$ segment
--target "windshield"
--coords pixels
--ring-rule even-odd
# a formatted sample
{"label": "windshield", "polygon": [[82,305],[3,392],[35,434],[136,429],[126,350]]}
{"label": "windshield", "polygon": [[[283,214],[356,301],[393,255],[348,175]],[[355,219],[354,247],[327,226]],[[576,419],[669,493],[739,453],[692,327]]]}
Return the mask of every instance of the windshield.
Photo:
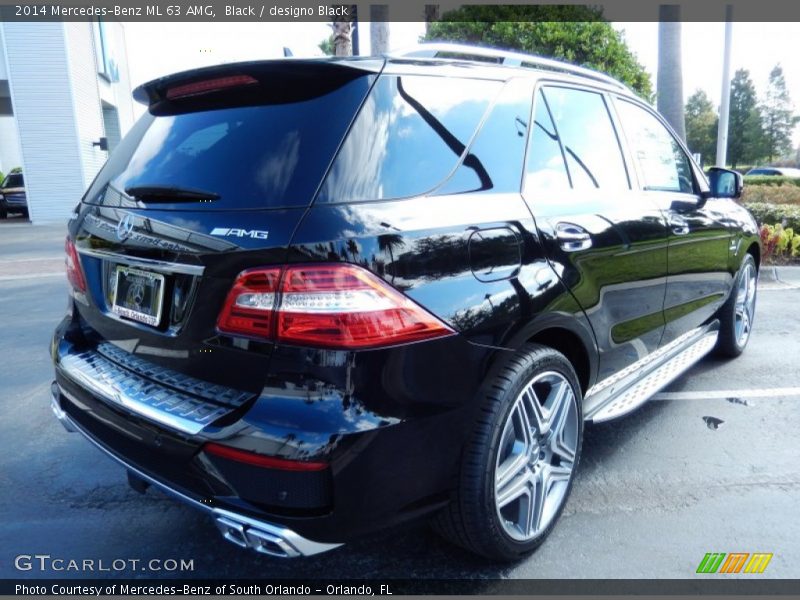
{"label": "windshield", "polygon": [[157,117],[147,114],[137,123],[113,154],[85,197],[85,202],[129,206],[131,202],[124,191],[139,188],[170,188],[206,191],[215,197],[214,203],[187,203],[186,198],[164,199],[158,203],[158,208],[170,208],[175,210],[265,208],[289,207],[309,204],[348,126],[369,88],[371,76],[361,76],[328,93],[299,101],[209,110]]}
{"label": "windshield", "polygon": [[20,173],[12,173],[7,176],[1,187],[6,188],[17,188],[24,187],[23,175]]}

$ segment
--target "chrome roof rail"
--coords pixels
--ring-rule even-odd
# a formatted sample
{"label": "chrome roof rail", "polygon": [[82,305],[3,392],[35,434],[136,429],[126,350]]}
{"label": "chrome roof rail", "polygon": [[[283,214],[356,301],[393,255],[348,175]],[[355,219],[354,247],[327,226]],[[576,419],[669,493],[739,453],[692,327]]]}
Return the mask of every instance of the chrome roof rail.
{"label": "chrome roof rail", "polygon": [[[626,85],[603,73],[586,68],[577,66],[561,61],[528,54],[501,50],[487,47],[466,44],[439,42],[423,43],[386,54],[390,58],[451,58],[459,60],[458,54],[464,56],[460,60],[468,60],[472,57],[477,57],[496,60],[500,65],[549,70],[578,76],[612,85],[618,88],[631,91]],[[457,55],[455,56],[441,56],[443,55]]]}

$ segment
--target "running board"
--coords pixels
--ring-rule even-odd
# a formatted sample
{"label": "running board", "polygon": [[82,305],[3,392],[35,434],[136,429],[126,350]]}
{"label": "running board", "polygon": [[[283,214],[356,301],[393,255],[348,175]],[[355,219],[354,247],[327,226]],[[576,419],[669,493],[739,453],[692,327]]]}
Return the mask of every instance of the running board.
{"label": "running board", "polygon": [[601,422],[620,417],[633,411],[690,368],[713,349],[716,343],[719,331],[719,321],[715,320],[708,325],[692,330],[621,371],[601,381],[589,389],[584,399],[584,416],[587,421]]}

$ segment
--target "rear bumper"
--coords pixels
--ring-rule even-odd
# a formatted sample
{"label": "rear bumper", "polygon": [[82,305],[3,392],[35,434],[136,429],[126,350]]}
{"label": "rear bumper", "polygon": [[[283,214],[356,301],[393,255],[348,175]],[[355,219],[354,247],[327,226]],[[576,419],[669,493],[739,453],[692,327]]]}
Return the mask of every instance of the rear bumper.
{"label": "rear bumper", "polygon": [[3,192],[3,197],[0,201],[0,207],[8,211],[23,211],[28,209],[26,194],[13,193],[9,194]]}
{"label": "rear bumper", "polygon": [[[176,389],[175,371],[163,372],[147,357],[141,359],[153,368],[139,373],[139,365],[117,358],[82,336],[75,317],[69,316],[57,329],[51,348],[56,377],[54,412],[62,422],[77,430],[140,478],[213,515],[229,540],[250,547],[274,532],[261,523],[296,534],[283,535],[292,551],[281,551],[283,556],[310,552],[298,539],[311,540],[325,549],[435,511],[448,503],[471,418],[485,350],[469,344],[458,336],[384,351],[364,353],[333,353],[297,348],[278,348],[261,392],[230,408],[222,417],[197,429],[154,412],[185,411],[181,418],[191,420],[188,403],[157,404],[159,389]],[[330,468],[313,472],[293,472],[228,462],[203,450],[204,445],[211,442],[273,457],[329,463]],[[196,401],[225,392],[195,385],[197,380],[181,379],[181,388]],[[128,377],[118,377],[112,369],[124,371]],[[464,374],[454,380],[456,369]]]}
{"label": "rear bumper", "polygon": [[54,414],[68,432],[77,432],[81,434],[96,447],[125,468],[130,473],[174,498],[210,515],[213,519],[225,539],[243,548],[249,548],[268,555],[288,558],[300,556],[309,556],[333,549],[341,545],[334,543],[323,543],[312,541],[285,527],[232,511],[207,505],[200,500],[161,481],[139,469],[114,452],[87,432],[63,410],[61,404],[62,393],[58,385],[54,382],[51,387],[51,407]]}

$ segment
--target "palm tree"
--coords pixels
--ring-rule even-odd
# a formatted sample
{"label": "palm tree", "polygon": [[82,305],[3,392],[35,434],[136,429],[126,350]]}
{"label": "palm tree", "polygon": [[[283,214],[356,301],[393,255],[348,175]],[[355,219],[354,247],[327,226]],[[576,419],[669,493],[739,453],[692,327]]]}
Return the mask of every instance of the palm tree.
{"label": "palm tree", "polygon": [[389,7],[385,4],[370,4],[370,31],[371,53],[374,56],[379,56],[387,53],[389,49],[389,29],[388,25],[389,17]]}
{"label": "palm tree", "polygon": [[684,105],[682,83],[681,38],[680,6],[676,5],[660,5],[659,10],[659,53],[657,79],[657,108],[669,123],[680,138],[685,141],[686,136],[685,131]]}
{"label": "palm tree", "polygon": [[352,23],[349,21],[334,21],[332,25],[333,33],[334,55],[337,56],[352,56],[352,41],[351,37],[352,31]]}

